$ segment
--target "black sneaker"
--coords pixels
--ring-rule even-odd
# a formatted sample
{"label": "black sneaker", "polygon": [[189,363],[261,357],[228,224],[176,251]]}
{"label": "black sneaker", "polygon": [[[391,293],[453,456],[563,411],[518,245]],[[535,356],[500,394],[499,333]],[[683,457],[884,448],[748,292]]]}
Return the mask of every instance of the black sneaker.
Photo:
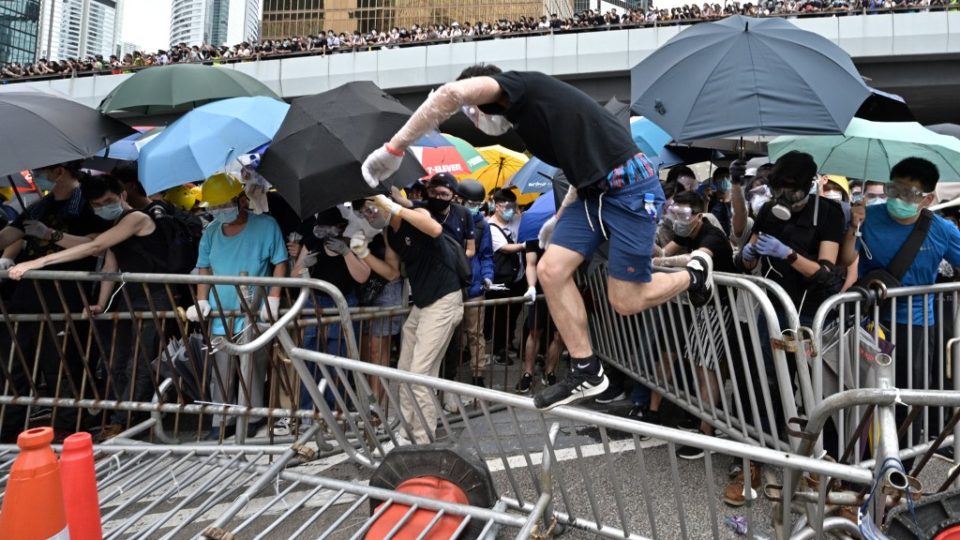
{"label": "black sneaker", "polygon": [[533,375],[529,373],[524,373],[521,379],[515,387],[516,391],[524,394],[530,392],[533,382]]}
{"label": "black sneaker", "polygon": [[684,445],[677,448],[676,453],[677,457],[681,459],[690,460],[694,460],[702,458],[704,455],[704,451],[698,448]]}
{"label": "black sneaker", "polygon": [[642,421],[645,421],[646,411],[644,407],[640,405],[634,404],[632,408],[628,412],[626,416],[631,419]]}
{"label": "black sneaker", "polygon": [[509,356],[509,354],[505,351],[494,355],[494,362],[498,365],[513,366],[514,362]]}
{"label": "black sneaker", "polygon": [[621,387],[608,386],[607,390],[596,397],[594,401],[599,404],[607,404],[619,401],[624,400],[628,397]]}
{"label": "black sneaker", "polygon": [[646,410],[644,413],[643,421],[647,423],[658,425],[662,425],[662,421],[658,410],[656,411]]}
{"label": "black sneaker", "polygon": [[475,386],[477,386],[485,388],[487,387],[484,376],[473,376],[472,379],[471,383]]}
{"label": "black sneaker", "polygon": [[681,418],[677,423],[676,427],[682,430],[694,432],[699,432],[701,423],[700,419],[688,414],[683,414]]}
{"label": "black sneaker", "polygon": [[713,262],[711,257],[705,252],[701,250],[694,250],[691,254],[691,258],[686,267],[691,278],[690,286],[687,291],[691,304],[696,307],[700,307],[705,305],[711,300],[713,292]]}
{"label": "black sneaker", "polygon": [[548,410],[560,405],[568,404],[604,393],[609,385],[609,379],[605,376],[602,366],[597,374],[589,374],[579,370],[572,370],[564,380],[539,392],[534,398],[534,405],[539,409]]}
{"label": "black sneaker", "polygon": [[954,462],[955,458],[954,453],[954,449],[952,445],[943,444],[935,450],[935,456],[943,459],[948,462]]}
{"label": "black sneaker", "polygon": [[557,379],[555,373],[551,373],[547,374],[543,374],[541,377],[541,381],[542,385],[547,386],[551,386],[557,384]]}

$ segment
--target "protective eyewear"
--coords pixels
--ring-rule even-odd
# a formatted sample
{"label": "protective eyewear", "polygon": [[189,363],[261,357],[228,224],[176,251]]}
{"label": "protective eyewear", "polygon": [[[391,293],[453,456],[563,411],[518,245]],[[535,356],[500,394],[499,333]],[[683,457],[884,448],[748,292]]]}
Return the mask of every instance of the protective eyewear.
{"label": "protective eyewear", "polygon": [[805,190],[798,190],[787,188],[777,188],[773,190],[773,197],[780,200],[792,203],[796,203],[802,200],[808,196],[809,192]]}
{"label": "protective eyewear", "polygon": [[909,203],[919,203],[927,194],[924,193],[914,188],[893,183],[884,184],[884,192],[888,198],[897,198]]}
{"label": "protective eyewear", "polygon": [[668,218],[672,221],[686,223],[692,220],[694,216],[694,214],[691,208],[683,206],[673,206],[668,209],[667,214]]}

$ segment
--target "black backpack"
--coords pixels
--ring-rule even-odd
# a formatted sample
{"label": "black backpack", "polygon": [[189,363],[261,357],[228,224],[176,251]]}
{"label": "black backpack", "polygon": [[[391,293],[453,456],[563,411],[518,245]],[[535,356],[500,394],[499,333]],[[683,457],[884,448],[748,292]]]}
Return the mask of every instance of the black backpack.
{"label": "black backpack", "polygon": [[443,255],[442,259],[457,275],[459,279],[461,287],[465,289],[471,287],[473,278],[472,273],[472,267],[463,247],[453,238],[444,232],[441,236],[441,244],[447,253]]}
{"label": "black backpack", "polygon": [[[494,263],[494,283],[510,285],[518,281],[517,277],[523,265],[523,256],[521,252],[513,253],[503,253],[499,251],[494,253],[493,261]],[[510,232],[491,222],[490,225],[497,228],[509,242],[514,242]]]}
{"label": "black backpack", "polygon": [[143,210],[154,220],[157,227],[161,232],[169,251],[164,254],[156,254],[155,260],[157,267],[165,273],[178,274],[188,274],[195,268],[199,252],[199,245],[203,227],[203,223],[198,217],[165,202],[156,201]]}

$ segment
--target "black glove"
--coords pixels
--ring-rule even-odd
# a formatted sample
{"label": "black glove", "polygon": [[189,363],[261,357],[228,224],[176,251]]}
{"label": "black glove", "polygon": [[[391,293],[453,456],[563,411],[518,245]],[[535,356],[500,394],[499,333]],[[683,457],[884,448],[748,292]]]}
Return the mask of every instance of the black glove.
{"label": "black glove", "polygon": [[742,184],[746,170],[746,161],[738,159],[730,164],[729,169],[731,184],[736,185],[742,185]]}

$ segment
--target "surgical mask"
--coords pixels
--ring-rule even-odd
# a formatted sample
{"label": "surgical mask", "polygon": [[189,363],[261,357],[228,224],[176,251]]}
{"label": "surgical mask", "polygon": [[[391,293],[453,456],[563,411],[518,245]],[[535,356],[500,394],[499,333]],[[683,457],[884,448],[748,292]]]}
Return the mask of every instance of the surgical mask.
{"label": "surgical mask", "polygon": [[770,196],[762,195],[758,195],[751,198],[750,203],[751,211],[752,209],[754,216],[759,215],[761,209],[767,202],[771,200]]}
{"label": "surgical mask", "polygon": [[887,198],[883,196],[876,196],[878,197],[871,198],[867,197],[866,206],[869,206],[885,204],[887,203]]}
{"label": "surgical mask", "polygon": [[336,226],[326,225],[316,225],[313,229],[313,233],[315,237],[321,240],[324,240],[328,238],[336,237],[340,235],[340,228]]}
{"label": "surgical mask", "polygon": [[727,192],[729,192],[732,188],[732,184],[730,180],[726,178],[724,178],[720,183],[720,191]]}
{"label": "surgical mask", "polygon": [[53,188],[55,183],[49,179],[46,175],[42,174],[34,174],[33,179],[35,186],[42,191],[49,191]]}
{"label": "surgical mask", "polygon": [[435,198],[429,198],[426,200],[426,204],[429,211],[433,213],[443,213],[450,207],[451,201]]}
{"label": "surgical mask", "polygon": [[368,224],[373,228],[379,230],[383,229],[389,224],[390,218],[381,212],[380,214],[367,220]]}
{"label": "surgical mask", "polygon": [[692,232],[694,225],[694,221],[672,221],[672,230],[676,236],[685,238],[690,236]]}
{"label": "surgical mask", "polygon": [[887,199],[886,205],[888,213],[894,218],[899,219],[908,219],[916,216],[919,211],[919,204],[906,202],[898,198]]}
{"label": "surgical mask", "polygon": [[502,115],[493,115],[487,114],[479,110],[479,108],[472,106],[464,106],[462,109],[463,113],[469,118],[476,127],[487,135],[496,136],[503,135],[513,127],[511,123]]}
{"label": "surgical mask", "polygon": [[843,198],[841,193],[837,191],[826,191],[822,196],[827,199],[839,202],[841,202]]}
{"label": "surgical mask", "polygon": [[482,207],[482,203],[467,203],[463,206],[469,211],[471,215],[477,215]]}
{"label": "surgical mask", "polygon": [[227,224],[231,223],[237,219],[239,215],[239,209],[235,207],[232,208],[211,210],[210,213],[214,220],[222,224]]}
{"label": "surgical mask", "polygon": [[515,214],[515,210],[513,209],[507,209],[502,212],[502,216],[504,220],[508,222],[512,220],[514,218]]}
{"label": "surgical mask", "polygon": [[115,203],[95,208],[93,210],[95,214],[102,219],[108,221],[113,221],[120,217],[123,212],[122,206],[120,202]]}

